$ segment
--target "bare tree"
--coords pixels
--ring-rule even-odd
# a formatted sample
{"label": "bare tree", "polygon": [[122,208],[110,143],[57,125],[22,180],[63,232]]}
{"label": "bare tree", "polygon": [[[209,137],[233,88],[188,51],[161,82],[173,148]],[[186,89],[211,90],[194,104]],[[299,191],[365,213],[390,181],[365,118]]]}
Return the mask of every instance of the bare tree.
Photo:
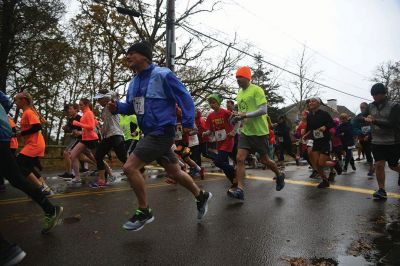
{"label": "bare tree", "polygon": [[387,62],[382,63],[377,67],[375,71],[374,76],[370,81],[377,82],[384,84],[387,89],[388,87],[388,96],[390,100],[395,101],[400,101],[400,61],[398,62],[387,61]]}
{"label": "bare tree", "polygon": [[305,108],[305,100],[311,97],[319,95],[319,86],[313,82],[318,79],[321,74],[321,71],[314,72],[311,68],[312,64],[312,57],[306,54],[306,47],[304,46],[301,54],[296,63],[297,67],[297,72],[298,76],[291,82],[291,88],[289,91],[289,97],[294,103],[298,105],[298,110],[300,114]]}

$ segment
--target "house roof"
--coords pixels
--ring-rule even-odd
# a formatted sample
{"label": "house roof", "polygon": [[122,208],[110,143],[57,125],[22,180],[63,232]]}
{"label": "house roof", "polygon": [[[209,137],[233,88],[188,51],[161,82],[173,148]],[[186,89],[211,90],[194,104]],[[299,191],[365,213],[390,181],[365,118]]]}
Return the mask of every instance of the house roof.
{"label": "house roof", "polygon": [[[332,115],[330,116],[337,117],[342,113],[345,113],[349,115],[351,117],[355,117],[356,115],[346,107],[341,105],[337,105],[337,110],[335,110],[332,108],[326,105],[324,105],[320,108],[325,111],[326,111]],[[293,110],[297,109],[299,103],[294,103],[279,110],[280,113],[284,115],[285,115],[292,111]]]}

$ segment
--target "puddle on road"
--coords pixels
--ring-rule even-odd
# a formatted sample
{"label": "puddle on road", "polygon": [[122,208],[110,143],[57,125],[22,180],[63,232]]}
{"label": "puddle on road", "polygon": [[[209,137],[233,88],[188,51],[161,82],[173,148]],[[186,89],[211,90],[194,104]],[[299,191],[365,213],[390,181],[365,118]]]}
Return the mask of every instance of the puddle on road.
{"label": "puddle on road", "polygon": [[287,261],[290,265],[291,266],[335,266],[339,265],[337,261],[333,259],[329,258],[313,258],[309,259],[301,258],[282,258],[282,260]]}
{"label": "puddle on road", "polygon": [[81,218],[80,216],[74,216],[70,217],[67,217],[62,220],[62,224],[72,224],[80,222]]}
{"label": "puddle on road", "polygon": [[349,256],[339,256],[338,261],[339,264],[337,265],[344,266],[362,266],[375,265],[371,262],[368,262],[365,258],[361,257]]}
{"label": "puddle on road", "polygon": [[[388,265],[400,265],[400,219],[394,219],[394,217],[389,217],[381,215],[369,221],[372,226],[372,230],[375,234],[368,233],[351,244],[347,251],[348,256],[342,257],[342,259],[338,261],[344,265],[381,265],[379,264]],[[351,256],[357,256],[357,261],[351,262],[345,260],[351,260]],[[364,258],[364,262],[360,260]]]}

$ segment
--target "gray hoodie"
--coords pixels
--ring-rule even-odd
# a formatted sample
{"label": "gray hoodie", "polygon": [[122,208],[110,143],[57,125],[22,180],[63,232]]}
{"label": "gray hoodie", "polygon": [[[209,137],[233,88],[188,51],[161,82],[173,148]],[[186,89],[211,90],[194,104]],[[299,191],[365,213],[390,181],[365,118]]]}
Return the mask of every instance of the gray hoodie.
{"label": "gray hoodie", "polygon": [[371,126],[372,144],[381,145],[391,145],[400,143],[400,106],[398,103],[387,101],[378,104],[377,102],[370,103],[364,113],[365,116],[370,115],[376,120]]}

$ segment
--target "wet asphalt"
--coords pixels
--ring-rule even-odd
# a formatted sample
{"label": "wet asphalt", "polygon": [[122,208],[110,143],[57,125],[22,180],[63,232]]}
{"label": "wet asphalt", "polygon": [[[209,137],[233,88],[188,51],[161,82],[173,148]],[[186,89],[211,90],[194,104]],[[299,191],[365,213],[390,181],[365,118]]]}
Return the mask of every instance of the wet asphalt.
{"label": "wet asphalt", "polygon": [[[47,235],[41,235],[40,231],[43,215],[39,207],[29,200],[21,193],[8,186],[6,193],[0,193],[0,230],[10,240],[17,243],[27,252],[27,256],[21,265],[305,265],[317,265],[321,262],[332,263],[323,265],[400,265],[400,188],[397,184],[398,174],[387,170],[387,192],[394,192],[387,201],[374,201],[368,190],[376,189],[376,180],[366,177],[367,167],[364,162],[357,162],[357,172],[351,172],[336,177],[337,188],[316,189],[317,180],[309,179],[310,172],[307,166],[286,166],[287,185],[282,191],[276,192],[272,171],[248,168],[244,202],[239,202],[227,197],[228,181],[219,173],[209,173],[204,181],[196,180],[200,187],[213,193],[207,216],[199,223],[196,218],[196,205],[193,196],[181,187],[166,184],[163,177],[155,177],[163,171],[151,170],[147,181],[149,202],[155,216],[155,221],[136,233],[123,230],[121,225],[132,215],[137,201],[127,182],[121,182],[102,190],[93,190],[84,185],[80,187],[68,187],[66,191],[55,195],[51,201],[64,207],[63,222]],[[54,173],[47,173],[49,184],[61,191],[64,186],[64,181],[52,177]]]}

